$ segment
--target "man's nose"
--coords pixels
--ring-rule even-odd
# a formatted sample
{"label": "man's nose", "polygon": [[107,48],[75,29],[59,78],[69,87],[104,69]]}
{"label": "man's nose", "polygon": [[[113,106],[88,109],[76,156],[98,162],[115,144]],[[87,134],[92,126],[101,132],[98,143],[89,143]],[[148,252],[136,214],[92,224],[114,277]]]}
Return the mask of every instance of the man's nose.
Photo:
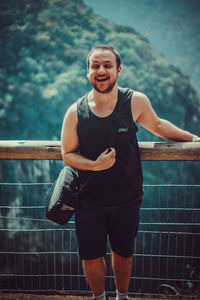
{"label": "man's nose", "polygon": [[100,66],[98,70],[98,73],[105,73],[105,70],[103,66]]}

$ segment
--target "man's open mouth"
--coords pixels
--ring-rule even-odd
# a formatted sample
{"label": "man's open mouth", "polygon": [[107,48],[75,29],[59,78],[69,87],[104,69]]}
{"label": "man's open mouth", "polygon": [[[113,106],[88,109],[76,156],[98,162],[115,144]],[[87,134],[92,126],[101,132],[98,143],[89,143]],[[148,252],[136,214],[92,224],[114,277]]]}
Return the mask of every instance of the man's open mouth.
{"label": "man's open mouth", "polygon": [[102,82],[107,80],[109,78],[105,77],[103,78],[96,78],[97,81]]}

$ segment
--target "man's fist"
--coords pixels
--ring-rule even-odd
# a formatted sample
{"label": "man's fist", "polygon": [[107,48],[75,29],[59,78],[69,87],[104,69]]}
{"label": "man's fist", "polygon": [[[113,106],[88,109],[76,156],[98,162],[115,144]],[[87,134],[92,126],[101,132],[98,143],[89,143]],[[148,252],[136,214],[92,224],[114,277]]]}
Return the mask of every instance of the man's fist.
{"label": "man's fist", "polygon": [[114,148],[107,148],[106,150],[99,155],[95,162],[95,165],[94,170],[97,171],[105,170],[110,168],[114,165],[116,158],[116,152]]}

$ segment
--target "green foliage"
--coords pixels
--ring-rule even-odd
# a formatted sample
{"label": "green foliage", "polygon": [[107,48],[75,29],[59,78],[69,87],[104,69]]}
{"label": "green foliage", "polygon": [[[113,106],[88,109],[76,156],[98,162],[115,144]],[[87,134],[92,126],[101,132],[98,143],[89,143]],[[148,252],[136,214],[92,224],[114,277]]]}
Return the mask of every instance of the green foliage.
{"label": "green foliage", "polygon": [[186,268],[188,272],[188,279],[187,281],[183,281],[175,284],[174,286],[169,284],[162,284],[159,286],[159,290],[165,295],[168,296],[185,297],[183,296],[195,297],[199,297],[200,295],[200,268],[198,267],[194,267],[188,264],[187,263]]}
{"label": "green foliage", "polygon": [[139,67],[141,63],[141,59],[133,48],[123,48],[120,53],[123,63],[129,66],[133,66],[134,68]]}
{"label": "green foliage", "polygon": [[[57,0],[45,0],[41,2],[33,1],[11,1],[2,1],[2,9],[0,13],[1,26],[0,41],[4,47],[1,47],[0,84],[0,113],[1,139],[45,139],[60,138],[60,129],[63,117],[67,108],[90,88],[86,76],[86,70],[85,59],[90,48],[96,44],[103,43],[113,44],[120,52],[122,59],[122,73],[118,84],[139,90],[147,94],[151,100],[158,114],[182,127],[196,132],[196,125],[200,115],[199,108],[199,99],[196,93],[189,84],[189,80],[162,55],[155,57],[148,41],[132,28],[121,26],[110,22],[96,15],[80,0],[73,1]],[[147,132],[142,131],[142,139],[153,138]]]}

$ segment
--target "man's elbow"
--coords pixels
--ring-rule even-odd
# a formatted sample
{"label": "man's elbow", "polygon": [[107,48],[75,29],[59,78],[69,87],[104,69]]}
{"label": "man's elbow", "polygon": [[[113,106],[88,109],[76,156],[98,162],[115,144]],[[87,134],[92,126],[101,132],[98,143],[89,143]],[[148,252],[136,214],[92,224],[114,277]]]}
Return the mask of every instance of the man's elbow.
{"label": "man's elbow", "polygon": [[62,158],[64,163],[69,166],[73,167],[74,165],[74,154],[77,152],[64,152],[62,149],[61,154],[62,152]]}
{"label": "man's elbow", "polygon": [[165,120],[158,118],[158,119],[154,126],[153,133],[157,136],[161,137],[162,138],[166,138],[165,133]]}
{"label": "man's elbow", "polygon": [[61,148],[61,153],[63,161],[66,165],[69,165],[70,161],[69,153],[67,153],[62,149]]}

